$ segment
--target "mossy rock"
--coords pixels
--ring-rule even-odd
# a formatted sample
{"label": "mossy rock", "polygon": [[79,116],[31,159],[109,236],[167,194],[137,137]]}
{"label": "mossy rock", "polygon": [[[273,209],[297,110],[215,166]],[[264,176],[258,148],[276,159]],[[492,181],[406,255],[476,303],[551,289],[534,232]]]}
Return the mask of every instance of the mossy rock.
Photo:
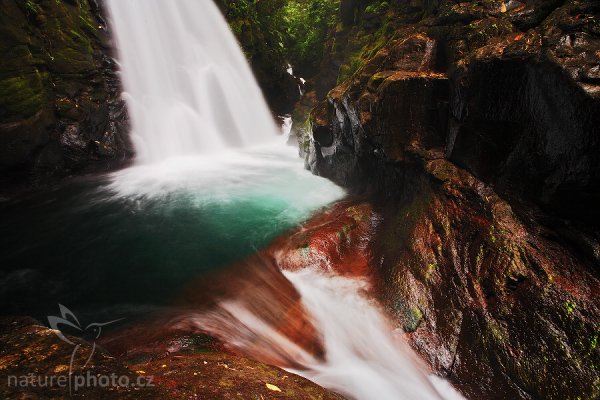
{"label": "mossy rock", "polygon": [[[0,130],[3,146],[0,156],[1,173],[9,175],[17,173],[21,180],[46,180],[46,170],[57,176],[67,174],[101,158],[108,159],[132,152],[124,132],[127,128],[126,114],[115,109],[125,105],[118,100],[120,89],[116,76],[104,73],[108,69],[117,69],[110,62],[102,18],[87,0],[0,0],[0,56],[3,60],[0,66]],[[78,145],[73,147],[73,143],[91,143],[95,141],[103,144],[102,151],[81,151]],[[80,126],[74,137],[66,141],[60,138],[63,128],[70,125]],[[106,141],[112,141],[110,146],[103,146]]]}
{"label": "mossy rock", "polygon": [[85,50],[81,48],[63,48],[52,54],[52,61],[49,65],[52,71],[65,74],[80,74],[93,72],[96,68],[92,54],[86,54]]}
{"label": "mossy rock", "polygon": [[34,72],[6,78],[0,80],[0,116],[6,118],[12,116],[22,117],[25,118],[33,115],[41,109],[48,107],[49,97],[46,88],[48,75],[34,71]]}

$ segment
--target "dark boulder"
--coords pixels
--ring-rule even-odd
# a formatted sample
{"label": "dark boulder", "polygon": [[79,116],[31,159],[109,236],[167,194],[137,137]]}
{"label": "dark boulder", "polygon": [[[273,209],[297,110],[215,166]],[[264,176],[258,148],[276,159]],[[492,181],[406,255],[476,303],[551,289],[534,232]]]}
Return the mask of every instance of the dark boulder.
{"label": "dark boulder", "polygon": [[110,45],[100,7],[83,0],[50,2],[30,1],[5,1],[0,4],[0,51],[4,54],[0,75],[0,175],[3,182],[21,185],[46,182],[78,171],[103,168],[131,157],[133,152],[128,136],[128,121],[124,103],[120,97],[121,88],[116,73],[116,66],[111,56]]}
{"label": "dark boulder", "polygon": [[383,282],[381,294],[414,345],[437,371],[450,377],[471,398],[504,398],[592,399],[598,397],[597,321],[600,314],[597,298],[600,257],[600,217],[596,205],[600,199],[600,105],[598,8],[590,2],[443,2],[414,20],[413,11],[400,5],[395,14],[396,27],[376,52],[362,52],[357,68],[326,96],[310,113],[311,134],[305,136],[306,164],[315,174],[325,176],[357,193],[374,199],[374,210],[382,217],[373,240],[374,267]]}

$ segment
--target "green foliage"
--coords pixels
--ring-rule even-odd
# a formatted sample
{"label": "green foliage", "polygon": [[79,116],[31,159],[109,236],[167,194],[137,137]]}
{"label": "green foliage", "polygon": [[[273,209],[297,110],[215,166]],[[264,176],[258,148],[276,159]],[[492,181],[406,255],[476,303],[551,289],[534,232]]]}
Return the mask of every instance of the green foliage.
{"label": "green foliage", "polygon": [[381,1],[379,2],[373,3],[366,7],[365,12],[368,13],[375,13],[377,14],[385,12],[389,7],[389,3],[386,1]]}
{"label": "green foliage", "polygon": [[360,31],[355,34],[356,38],[354,44],[356,50],[350,53],[345,62],[340,68],[337,80],[338,85],[351,77],[370,59],[375,56],[378,51],[385,45],[392,35],[393,29],[389,23],[389,18],[387,18],[379,29],[375,33]]}
{"label": "green foliage", "polygon": [[28,12],[34,14],[34,15],[40,13],[41,11],[41,9],[39,5],[34,2],[30,0],[27,0],[25,3],[25,7]]}
{"label": "green foliage", "polygon": [[337,21],[339,6],[339,0],[288,0],[282,10],[283,36],[287,59],[293,65],[302,69],[312,69],[317,68],[322,58],[328,32],[334,27]]}
{"label": "green foliage", "polygon": [[339,7],[339,0],[217,0],[232,29],[250,60],[267,59],[274,63],[279,63],[282,68],[288,62],[300,69],[314,69],[318,67],[322,57],[328,32],[336,25]]}
{"label": "green foliage", "polygon": [[229,24],[231,29],[236,36],[249,61],[268,60],[270,64],[284,66],[285,62],[285,57],[283,53],[282,38],[281,11],[287,0],[216,0]]}

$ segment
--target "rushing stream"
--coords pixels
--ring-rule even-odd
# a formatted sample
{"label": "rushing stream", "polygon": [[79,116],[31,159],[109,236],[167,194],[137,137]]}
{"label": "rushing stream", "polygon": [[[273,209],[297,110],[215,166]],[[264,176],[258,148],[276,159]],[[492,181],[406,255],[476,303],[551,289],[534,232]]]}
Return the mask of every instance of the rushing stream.
{"label": "rushing stream", "polygon": [[[309,340],[312,330],[305,324],[294,333],[293,328],[302,315],[293,312],[291,317],[280,310],[295,304],[288,288],[277,279],[277,275],[262,268],[258,262],[255,266],[259,271],[224,275],[238,289],[234,295],[219,297],[216,307],[179,315],[172,324],[177,327],[195,326],[202,331],[209,332],[240,352],[256,359],[284,366],[291,371],[344,395],[351,399],[370,400],[458,400],[464,398],[445,381],[427,373],[427,369],[406,343],[401,329],[393,329],[394,324],[388,319],[378,303],[370,297],[370,285],[367,279],[344,277],[308,265],[297,271],[283,271],[284,276],[299,294],[301,307],[306,310],[308,322],[315,327],[317,340],[322,343],[324,354],[314,349]],[[239,283],[246,280],[246,286]]]}
{"label": "rushing stream", "polygon": [[[294,148],[285,147],[243,55],[217,8],[209,0],[109,0],[128,106],[130,110],[138,158],[134,166],[112,174],[79,179],[47,191],[0,203],[1,237],[5,249],[0,257],[3,268],[0,278],[0,300],[8,313],[42,317],[55,311],[57,303],[65,304],[85,319],[138,318],[150,310],[168,306],[186,284],[208,272],[221,269],[252,254],[323,207],[345,196],[343,189],[306,171]],[[445,382],[429,378],[406,344],[395,335],[383,312],[364,292],[365,281],[318,273],[309,267],[296,272],[283,271],[283,281],[295,288],[323,344],[323,358],[317,358],[284,337],[244,305],[249,299],[239,298],[220,304],[228,318],[211,319],[212,330],[249,354],[275,352],[283,353],[296,372],[322,385],[358,399],[430,399],[459,398]],[[190,315],[191,320],[201,325],[207,317]],[[246,332],[251,340],[245,341],[240,333]]]}

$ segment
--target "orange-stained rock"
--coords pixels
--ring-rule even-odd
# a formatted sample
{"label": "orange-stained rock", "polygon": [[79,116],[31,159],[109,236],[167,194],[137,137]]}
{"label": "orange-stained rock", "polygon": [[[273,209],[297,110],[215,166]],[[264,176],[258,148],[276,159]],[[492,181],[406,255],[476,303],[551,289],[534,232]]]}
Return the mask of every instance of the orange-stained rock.
{"label": "orange-stained rock", "polygon": [[[139,324],[117,333],[102,343],[114,352],[131,356],[173,353],[190,348],[185,344],[195,337],[206,335],[218,339],[210,342],[210,348],[248,356],[263,362],[284,367],[302,367],[298,362],[302,354],[320,358],[324,352],[320,336],[303,306],[297,291],[276,266],[272,257],[266,253],[259,253],[241,262],[209,275],[205,275],[189,284],[173,305],[153,320]],[[233,314],[251,317],[265,325],[259,329],[269,329],[266,333],[258,334],[247,321],[242,321]]]}
{"label": "orange-stained rock", "polygon": [[[0,399],[63,399],[67,398],[152,400],[169,399],[252,399],[341,400],[342,396],[332,393],[301,377],[278,368],[248,359],[220,352],[205,347],[198,354],[199,346],[173,355],[155,353],[146,358],[114,358],[104,350],[97,347],[87,367],[82,369],[75,367],[74,374],[115,377],[115,382],[122,377],[127,377],[129,384],[143,382],[143,386],[97,386],[83,387],[69,394],[69,387],[17,387],[8,385],[8,376],[24,376],[32,373],[36,376],[64,375],[67,379],[73,346],[62,341],[53,331],[30,319],[24,318],[2,318],[0,322],[0,339],[3,345],[0,349]],[[79,365],[85,361],[92,344],[70,336],[68,339],[81,346],[75,358],[75,365]]]}
{"label": "orange-stained rock", "polygon": [[369,276],[371,272],[369,266],[370,251],[369,246],[370,240],[377,222],[377,217],[368,203],[360,203],[340,202],[309,220],[299,229],[291,234],[282,236],[273,242],[264,252],[275,259],[280,268],[287,270],[296,270],[310,266],[342,275],[362,277]]}
{"label": "orange-stained rock", "polygon": [[154,376],[154,382],[167,393],[167,398],[176,399],[196,398],[201,399],[287,399],[310,400],[343,400],[342,396],[324,389],[306,379],[278,368],[244,358],[222,353],[207,353],[182,356],[175,356],[131,366],[133,370],[143,369],[145,374]]}

